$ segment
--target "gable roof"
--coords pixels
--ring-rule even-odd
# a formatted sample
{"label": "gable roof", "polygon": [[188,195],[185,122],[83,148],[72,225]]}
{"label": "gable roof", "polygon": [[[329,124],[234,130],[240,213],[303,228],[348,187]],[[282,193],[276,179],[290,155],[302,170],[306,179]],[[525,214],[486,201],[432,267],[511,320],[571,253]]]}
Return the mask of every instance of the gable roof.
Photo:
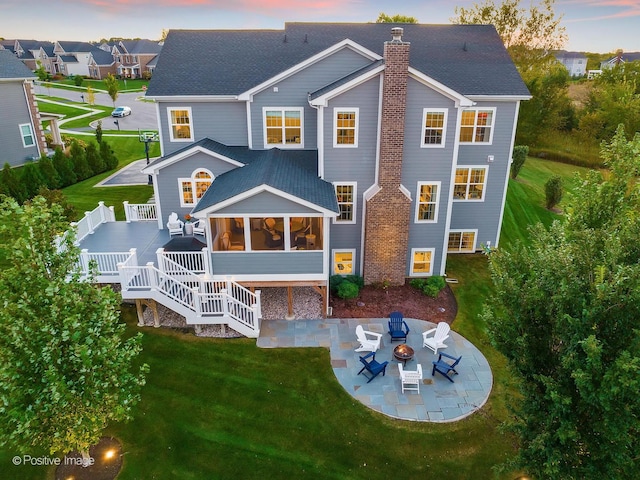
{"label": "gable roof", "polygon": [[104,50],[97,48],[89,52],[94,61],[96,65],[110,65],[114,64],[114,59],[110,52]]}
{"label": "gable roof", "polygon": [[[391,40],[391,28],[398,25],[404,29],[403,40],[411,43],[410,66],[463,95],[530,95],[494,27],[490,25],[463,25],[312,23],[286,23],[284,30],[171,30],[166,39],[154,75],[147,92],[148,96],[208,95],[238,95],[346,39],[382,56],[385,42]],[[190,51],[197,51],[198,55],[184,55]]]}
{"label": "gable roof", "polygon": [[118,43],[122,45],[126,50],[130,54],[155,54],[159,53],[162,49],[162,45],[160,45],[158,41],[154,41],[145,39],[140,39],[136,40],[122,40]]}
{"label": "gable roof", "polygon": [[85,42],[73,41],[58,41],[57,44],[67,53],[89,52],[96,48],[93,44]]}
{"label": "gable roof", "polygon": [[19,59],[9,50],[0,50],[0,80],[6,80],[13,79],[20,80],[36,78],[36,75]]}

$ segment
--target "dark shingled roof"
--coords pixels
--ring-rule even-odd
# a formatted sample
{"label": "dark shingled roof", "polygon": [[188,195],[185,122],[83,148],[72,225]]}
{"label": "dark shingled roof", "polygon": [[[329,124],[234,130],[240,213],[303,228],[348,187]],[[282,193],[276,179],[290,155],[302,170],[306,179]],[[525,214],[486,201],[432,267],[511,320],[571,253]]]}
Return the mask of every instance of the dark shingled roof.
{"label": "dark shingled roof", "polygon": [[137,40],[121,40],[118,44],[122,44],[126,50],[130,54],[155,54],[159,53],[162,49],[162,45],[160,45],[158,41],[154,41],[145,39],[141,39]]}
{"label": "dark shingled roof", "polygon": [[322,88],[310,93],[309,99],[312,100],[343,85],[356,78],[376,68],[384,63],[383,59],[372,62],[364,67],[359,69],[344,77],[335,81],[330,84],[323,87]]}
{"label": "dark shingled roof", "polygon": [[59,41],[57,42],[64,51],[68,53],[85,52],[89,52],[96,48],[93,44],[85,42],[73,41]]}
{"label": "dark shingled roof", "polygon": [[95,48],[90,52],[93,58],[97,65],[111,65],[115,62],[112,54],[99,48]]}
{"label": "dark shingled roof", "polygon": [[237,161],[246,165],[234,169],[218,176],[193,210],[194,214],[207,208],[229,199],[261,185],[266,185],[334,212],[339,212],[333,185],[317,177],[317,150],[282,150],[275,148],[268,150],[251,150],[247,147],[228,146],[207,138],[198,141],[154,162],[150,166],[180,155],[193,147],[198,146]]}
{"label": "dark shingled roof", "polygon": [[489,25],[457,25],[313,23],[287,23],[284,30],[171,30],[167,37],[147,93],[148,96],[201,95],[238,95],[347,38],[382,56],[384,43],[391,40],[391,28],[398,25],[404,29],[403,40],[411,43],[410,66],[464,95],[530,95],[494,27]]}
{"label": "dark shingled roof", "polygon": [[0,79],[27,79],[36,78],[36,75],[19,59],[15,55],[15,54],[8,50],[0,50]]}

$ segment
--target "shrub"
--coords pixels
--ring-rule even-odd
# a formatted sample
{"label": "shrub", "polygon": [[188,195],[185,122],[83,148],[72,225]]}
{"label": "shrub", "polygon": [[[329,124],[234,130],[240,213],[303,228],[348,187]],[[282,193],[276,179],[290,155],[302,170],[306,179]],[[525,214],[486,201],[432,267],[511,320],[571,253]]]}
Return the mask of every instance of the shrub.
{"label": "shrub", "polygon": [[427,279],[424,285],[422,290],[424,294],[431,297],[436,298],[441,290],[445,287],[446,283],[444,277],[440,276],[432,276]]}
{"label": "shrub", "polygon": [[61,187],[60,178],[53,164],[51,159],[46,154],[42,154],[42,155],[38,162],[38,166],[41,175],[45,182],[47,187],[51,189],[55,189]]}
{"label": "shrub", "polygon": [[96,145],[93,143],[89,143],[86,149],[86,159],[89,167],[92,171],[94,175],[104,172],[106,170],[104,162],[98,150]]}
{"label": "shrub", "polygon": [[411,287],[412,287],[419,290],[423,290],[424,286],[426,283],[426,279],[422,278],[414,278],[409,282]]}
{"label": "shrub", "polygon": [[526,160],[529,151],[529,147],[524,145],[519,145],[514,147],[512,158],[511,171],[511,178],[516,179]]}
{"label": "shrub", "polygon": [[551,209],[557,205],[561,201],[563,194],[563,190],[562,179],[559,175],[555,175],[548,180],[545,184],[546,206],[547,209]]}
{"label": "shrub", "polygon": [[32,162],[27,162],[20,171],[20,181],[23,186],[26,193],[25,199],[35,197],[40,187],[47,185],[37,164]]}
{"label": "shrub", "polygon": [[351,299],[356,298],[359,294],[359,286],[349,281],[344,280],[344,281],[340,283],[337,289],[337,294],[339,298],[346,299]]}
{"label": "shrub", "polygon": [[345,279],[343,276],[339,275],[331,275],[329,279],[329,286],[330,290],[333,294],[337,294],[337,291],[339,286]]}
{"label": "shrub", "polygon": [[84,80],[84,77],[80,75],[75,75],[73,79],[75,86],[81,86]]}
{"label": "shrub", "polygon": [[118,160],[115,155],[113,151],[106,141],[102,141],[99,148],[101,156],[105,165],[107,170],[115,169],[118,165]]}
{"label": "shrub", "polygon": [[356,285],[361,289],[364,287],[364,278],[358,275],[346,275],[345,280],[355,284]]}
{"label": "shrub", "polygon": [[63,214],[69,222],[77,220],[78,216],[75,206],[69,202],[61,190],[51,190],[45,187],[41,187],[38,192],[38,195],[44,197],[49,206],[53,205],[54,203],[60,205],[63,210]]}

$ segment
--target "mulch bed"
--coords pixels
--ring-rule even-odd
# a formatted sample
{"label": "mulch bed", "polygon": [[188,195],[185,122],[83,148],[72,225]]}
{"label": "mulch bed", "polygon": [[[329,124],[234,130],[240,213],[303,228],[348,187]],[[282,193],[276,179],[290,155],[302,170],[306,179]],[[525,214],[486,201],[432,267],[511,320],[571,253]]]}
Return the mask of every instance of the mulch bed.
{"label": "mulch bed", "polygon": [[339,318],[388,318],[391,311],[400,311],[404,317],[426,320],[434,323],[443,322],[452,323],[457,313],[457,303],[454,295],[448,284],[440,293],[437,298],[430,297],[407,284],[400,286],[393,286],[385,288],[377,286],[367,285],[360,292],[358,298],[345,300],[332,295],[330,299],[330,304],[333,310],[332,317]]}
{"label": "mulch bed", "polygon": [[112,480],[116,478],[122,466],[122,454],[120,442],[116,439],[112,437],[102,437],[98,444],[93,446],[89,450],[89,454],[93,461],[92,465],[85,467],[82,466],[82,457],[80,453],[75,451],[71,452],[64,457],[61,464],[57,467],[55,476],[56,480]]}

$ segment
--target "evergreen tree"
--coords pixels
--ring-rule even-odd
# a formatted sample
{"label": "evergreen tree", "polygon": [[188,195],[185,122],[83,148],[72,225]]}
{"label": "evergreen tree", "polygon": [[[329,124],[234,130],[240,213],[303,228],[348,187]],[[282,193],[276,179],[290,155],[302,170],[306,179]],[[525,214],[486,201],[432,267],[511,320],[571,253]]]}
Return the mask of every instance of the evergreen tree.
{"label": "evergreen tree", "polygon": [[56,147],[52,160],[53,165],[60,178],[60,186],[65,187],[76,183],[77,177],[73,169],[70,159],[66,156],[64,152],[60,147]]}
{"label": "evergreen tree", "polygon": [[87,145],[86,152],[86,159],[89,167],[93,173],[94,176],[105,171],[106,170],[104,162],[95,144],[92,142]]}
{"label": "evergreen tree", "polygon": [[115,155],[112,149],[107,142],[103,141],[100,144],[100,154],[102,158],[106,168],[106,170],[111,170],[117,168],[118,164],[118,160]]}
{"label": "evergreen tree", "polygon": [[95,131],[95,135],[97,143],[101,143],[103,134],[102,123],[102,122],[100,119],[97,123],[96,129]]}
{"label": "evergreen tree", "polygon": [[27,162],[21,170],[20,180],[25,190],[27,199],[35,197],[42,186],[46,185],[46,182],[42,176],[40,170],[36,164],[32,162]]}
{"label": "evergreen tree", "polygon": [[0,258],[6,259],[0,279],[0,298],[4,307],[0,310],[0,395],[3,415],[0,424],[0,444],[25,452],[37,447],[46,448],[50,454],[64,454],[73,450],[80,451],[87,460],[89,448],[97,443],[109,422],[131,419],[133,408],[140,399],[139,391],[145,382],[146,365],[133,366],[141,350],[141,333],[124,341],[125,325],[119,321],[119,298],[111,288],[101,288],[74,273],[79,257],[73,234],[56,237],[69,226],[57,205],[50,208],[42,197],[37,197],[23,207],[8,199],[0,204]]}
{"label": "evergreen tree", "polygon": [[60,178],[54,166],[52,161],[46,154],[42,154],[38,164],[39,169],[48,189],[56,189],[60,187]]}
{"label": "evergreen tree", "polygon": [[77,141],[72,141],[70,149],[70,159],[72,163],[74,168],[74,172],[76,173],[77,181],[80,181],[88,178],[92,176],[92,172],[89,166],[87,161],[84,147]]}
{"label": "evergreen tree", "polygon": [[19,204],[25,201],[27,197],[27,192],[22,184],[18,175],[14,169],[6,162],[0,174],[0,182],[3,186],[3,190],[5,194],[15,199]]}

